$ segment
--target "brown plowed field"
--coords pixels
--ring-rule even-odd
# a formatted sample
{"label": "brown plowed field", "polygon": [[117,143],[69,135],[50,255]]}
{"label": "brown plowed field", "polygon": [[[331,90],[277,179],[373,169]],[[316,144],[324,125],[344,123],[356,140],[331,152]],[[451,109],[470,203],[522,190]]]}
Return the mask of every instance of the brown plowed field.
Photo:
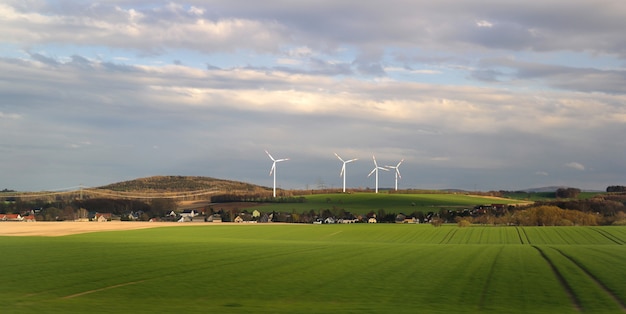
{"label": "brown plowed field", "polygon": [[187,222],[183,223],[169,222],[132,222],[111,221],[107,222],[0,222],[0,236],[61,236],[82,233],[122,230],[128,230],[160,227],[175,226],[179,227],[182,226],[212,225],[212,223],[196,222]]}

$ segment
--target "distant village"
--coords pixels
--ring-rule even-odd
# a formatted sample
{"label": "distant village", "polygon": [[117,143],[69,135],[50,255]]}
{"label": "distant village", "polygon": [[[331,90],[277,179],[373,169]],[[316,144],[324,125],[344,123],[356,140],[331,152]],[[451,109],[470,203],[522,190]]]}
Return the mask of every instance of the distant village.
{"label": "distant village", "polygon": [[[339,217],[327,211],[317,214],[298,214],[282,212],[261,212],[255,209],[250,212],[246,210],[236,213],[231,210],[215,212],[211,210],[195,209],[187,209],[180,211],[169,210],[163,217],[157,217],[149,218],[143,211],[131,211],[118,216],[111,213],[85,212],[83,217],[77,217],[69,221],[85,222],[134,221],[189,223],[189,222],[226,223],[271,223],[275,222],[284,223],[340,224],[365,223],[377,223],[381,222],[411,224],[430,223],[439,218],[438,214],[432,212],[425,214],[418,212],[409,215],[401,213],[397,214],[388,214],[382,213],[383,217],[378,217],[381,213],[371,212],[365,215],[352,215],[351,213],[342,211]],[[455,212],[456,216],[479,216],[490,212],[495,213],[504,213],[507,209],[508,205],[503,204],[477,205],[472,209],[465,209]],[[43,217],[41,213],[42,209],[38,208],[25,211],[20,214],[0,214],[0,222],[34,222],[38,221],[36,217]],[[55,217],[54,221],[68,221],[67,217]],[[51,220],[42,219],[46,222]]]}

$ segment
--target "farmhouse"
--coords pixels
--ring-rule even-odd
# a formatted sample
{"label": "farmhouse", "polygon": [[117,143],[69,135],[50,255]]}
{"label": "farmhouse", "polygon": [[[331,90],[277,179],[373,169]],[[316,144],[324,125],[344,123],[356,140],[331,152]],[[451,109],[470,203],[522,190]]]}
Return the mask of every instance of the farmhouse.
{"label": "farmhouse", "polygon": [[100,222],[104,222],[111,221],[112,215],[111,213],[95,213],[95,215],[93,221]]}
{"label": "farmhouse", "polygon": [[185,210],[182,212],[180,214],[182,221],[193,221],[193,217],[195,217],[199,215],[199,213],[192,209],[193,210]]}
{"label": "farmhouse", "polygon": [[23,221],[23,217],[19,214],[0,214],[0,221]]}
{"label": "farmhouse", "polygon": [[234,222],[241,223],[243,222],[248,223],[256,222],[251,214],[247,213],[242,213],[238,215],[235,217]]}

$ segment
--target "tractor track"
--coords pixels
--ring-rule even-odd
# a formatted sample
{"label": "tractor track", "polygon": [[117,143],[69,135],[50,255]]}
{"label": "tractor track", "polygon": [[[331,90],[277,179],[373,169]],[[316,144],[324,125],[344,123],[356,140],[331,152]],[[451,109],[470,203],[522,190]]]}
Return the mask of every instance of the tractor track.
{"label": "tractor track", "polygon": [[489,288],[493,277],[494,277],[494,273],[495,265],[499,258],[505,246],[501,246],[499,251],[495,258],[493,258],[487,277],[487,278],[483,287],[481,295],[479,302],[479,310],[485,310],[486,298],[489,292]]}
{"label": "tractor track", "polygon": [[575,265],[587,275],[589,279],[590,279],[615,302],[621,307],[622,311],[626,312],[626,304],[614,293],[598,278],[591,272],[582,264],[573,258],[556,248],[552,248],[556,251]]}
{"label": "tractor track", "polygon": [[625,242],[618,238],[603,230],[596,228],[590,228],[595,231],[607,239],[619,245],[624,245],[625,243]]}
{"label": "tractor track", "polygon": [[449,231],[440,242],[439,244],[449,244],[457,230],[458,229],[454,229],[450,231]]}
{"label": "tractor track", "polygon": [[[520,244],[531,244],[529,239],[523,227],[515,226],[520,242]],[[521,233],[520,231],[521,229]],[[523,232],[523,236],[522,234]]]}
{"label": "tractor track", "polygon": [[562,273],[560,272],[556,266],[545,253],[542,249],[535,245],[531,246],[538,251],[542,257],[548,264],[557,278],[559,282],[569,297],[573,307],[577,311],[581,312],[583,309],[580,301],[574,292],[572,288],[566,280]]}

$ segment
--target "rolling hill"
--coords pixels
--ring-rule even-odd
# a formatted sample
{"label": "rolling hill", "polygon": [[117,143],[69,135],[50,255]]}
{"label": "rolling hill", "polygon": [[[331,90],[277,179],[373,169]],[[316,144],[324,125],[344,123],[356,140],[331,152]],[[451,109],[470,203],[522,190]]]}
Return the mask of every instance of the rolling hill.
{"label": "rolling hill", "polygon": [[267,191],[269,188],[243,182],[219,179],[209,177],[195,176],[152,176],[150,177],[142,178],[110,184],[105,186],[98,187],[98,189],[120,192],[185,192],[207,190],[238,192],[246,192]]}

